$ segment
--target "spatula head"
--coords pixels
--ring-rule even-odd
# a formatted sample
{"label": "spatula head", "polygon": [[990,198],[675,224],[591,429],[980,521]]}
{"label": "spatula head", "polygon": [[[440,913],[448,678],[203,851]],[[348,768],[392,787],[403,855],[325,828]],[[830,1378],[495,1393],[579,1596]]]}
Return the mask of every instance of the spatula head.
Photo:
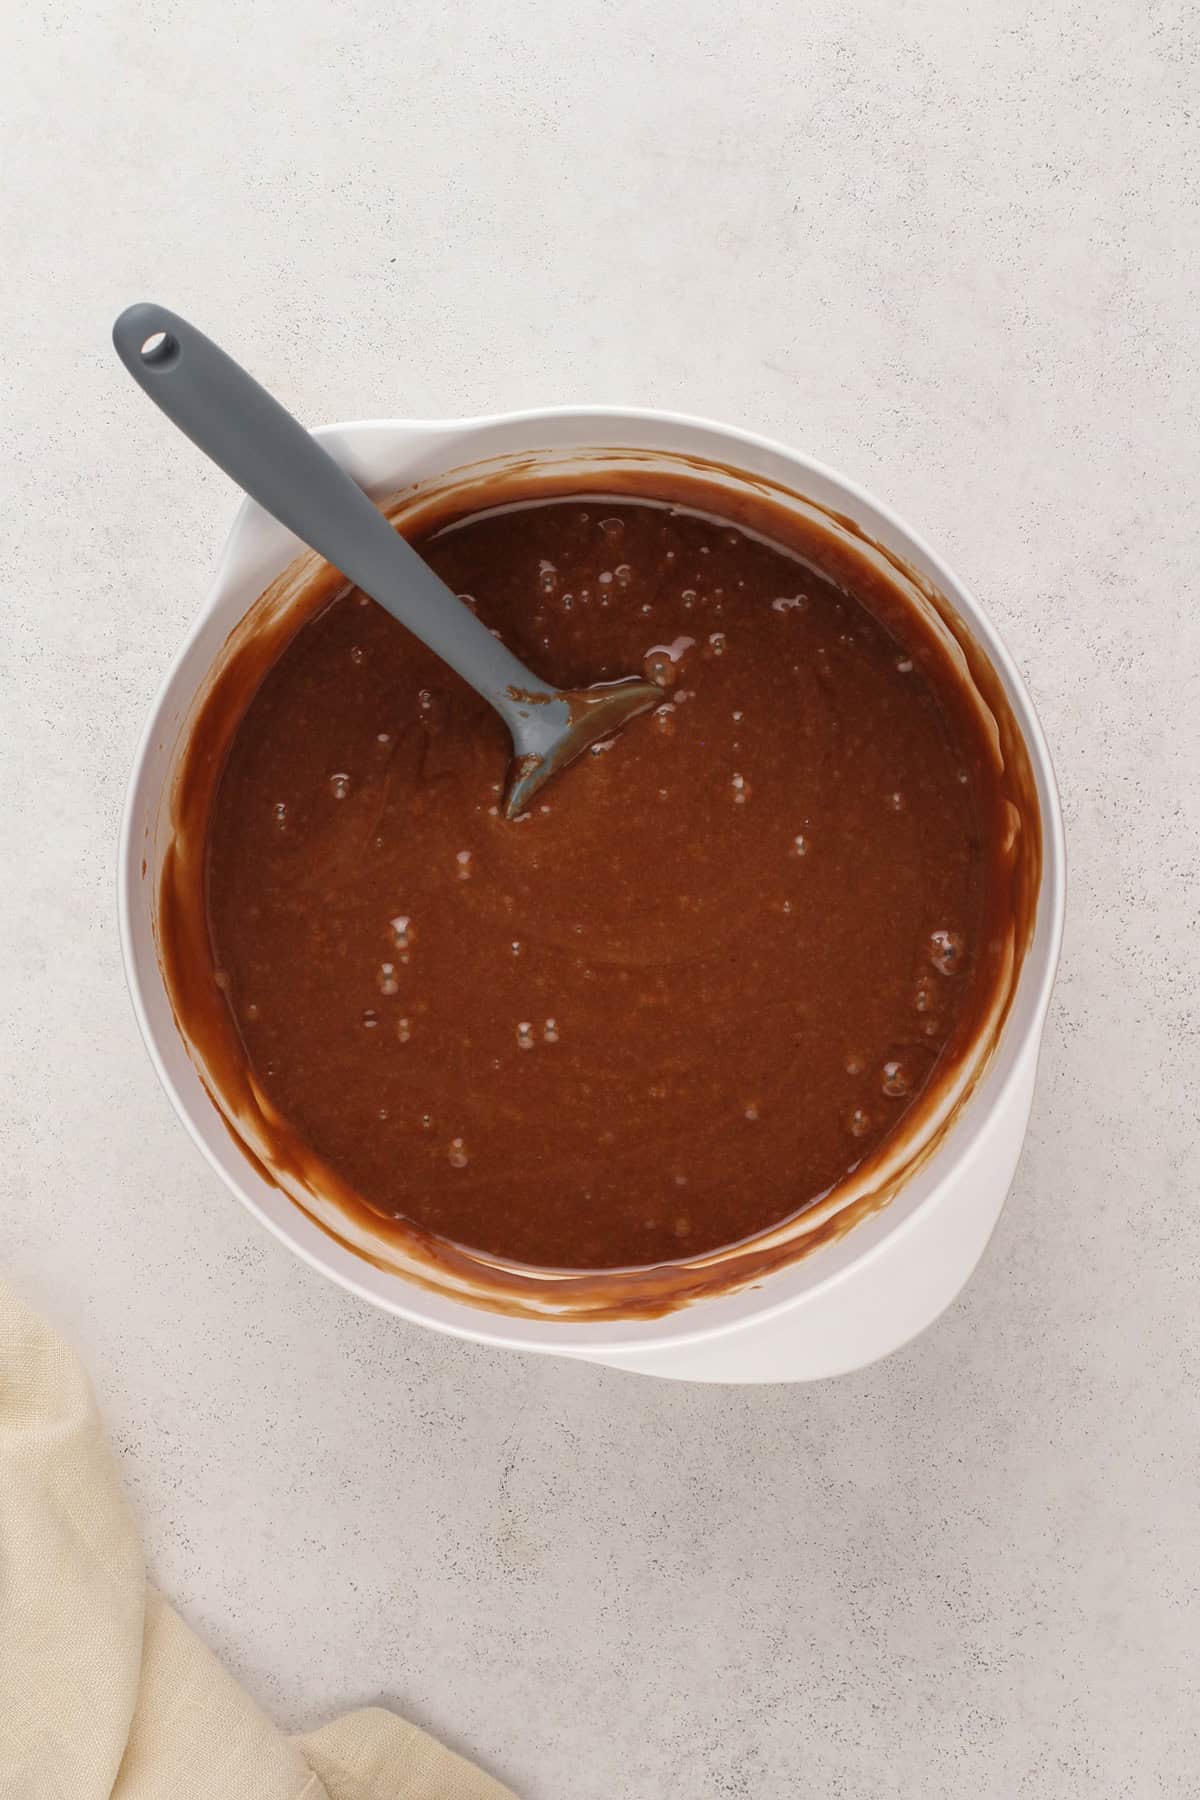
{"label": "spatula head", "polygon": [[616,735],[631,719],[652,709],[663,700],[662,689],[640,678],[629,678],[576,690],[561,690],[545,707],[531,707],[531,729],[519,744],[510,768],[508,786],[503,805],[504,816],[511,819],[526,811],[543,786],[558,772],[592,746]]}

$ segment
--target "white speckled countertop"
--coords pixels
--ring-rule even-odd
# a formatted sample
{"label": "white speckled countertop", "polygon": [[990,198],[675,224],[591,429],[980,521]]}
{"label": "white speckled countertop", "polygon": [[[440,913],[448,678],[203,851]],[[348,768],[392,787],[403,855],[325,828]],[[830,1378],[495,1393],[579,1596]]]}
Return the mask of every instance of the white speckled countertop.
{"label": "white speckled countertop", "polygon": [[[158,1581],[277,1719],[292,1726],[383,1696],[537,1800],[1108,1799],[1195,1794],[1200,1687],[1200,1209],[1197,1191],[1200,404],[1193,255],[1200,240],[1200,146],[1193,115],[1200,37],[1191,0],[914,0],[730,7],[707,0],[467,0],[459,7],[267,0],[254,7],[49,0],[10,18],[3,61],[2,504],[0,1266],[72,1335],[91,1365]],[[967,1292],[926,1336],[882,1366],[821,1386],[744,1392],[684,1387],[440,1340],[371,1310],[304,1269],[239,1210],[192,1148],[150,1073],[122,987],[114,909],[115,836],[127,768],[151,696],[206,587],[235,495],[136,393],[107,346],[110,317],[140,296],[192,313],[310,421],[379,414],[449,415],[572,398],[646,403],[705,413],[790,439],[875,488],[948,554],[1009,637],[1057,753],[1073,865],[1067,941],[1026,1155],[992,1248]]]}

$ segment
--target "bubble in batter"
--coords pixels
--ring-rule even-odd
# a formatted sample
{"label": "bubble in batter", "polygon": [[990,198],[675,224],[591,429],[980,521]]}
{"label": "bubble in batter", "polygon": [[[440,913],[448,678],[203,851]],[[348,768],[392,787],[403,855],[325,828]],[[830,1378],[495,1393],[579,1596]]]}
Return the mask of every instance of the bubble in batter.
{"label": "bubble in batter", "polygon": [[935,969],[947,976],[956,974],[961,968],[965,952],[965,944],[961,935],[953,930],[940,929],[934,931],[930,938],[929,959]]}
{"label": "bubble in batter", "polygon": [[890,1098],[904,1097],[911,1092],[913,1085],[913,1075],[904,1062],[898,1059],[892,1059],[885,1062],[882,1068],[880,1085],[884,1095]]}

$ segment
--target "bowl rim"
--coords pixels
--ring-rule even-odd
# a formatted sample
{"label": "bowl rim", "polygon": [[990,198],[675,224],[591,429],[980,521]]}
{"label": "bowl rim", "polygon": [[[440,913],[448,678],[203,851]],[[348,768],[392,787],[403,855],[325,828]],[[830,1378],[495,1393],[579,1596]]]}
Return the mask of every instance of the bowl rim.
{"label": "bowl rim", "polygon": [[[705,1320],[703,1300],[656,1318],[590,1322],[509,1318],[453,1297],[436,1296],[452,1316],[436,1318],[422,1304],[425,1290],[398,1271],[381,1271],[316,1226],[314,1242],[269,1213],[225,1167],[167,1068],[148,1012],[134,930],[137,804],[165,705],[194,645],[221,601],[247,527],[262,511],[245,496],[234,514],[204,600],[160,681],[136,746],[123,803],[118,845],[117,898],[122,961],[131,1004],[152,1065],[180,1120],[224,1186],[294,1255],[359,1298],[410,1321],[461,1339],[503,1348],[602,1357],[703,1344],[762,1324],[846,1283],[903,1237],[938,1202],[982,1125],[1001,1109],[1038,1054],[1061,950],[1065,918],[1066,845],[1059,790],[1049,746],[1030,693],[1002,635],[970,589],[929,542],[890,506],[840,471],[778,439],[699,415],[648,407],[565,403],[451,418],[361,418],[312,428],[312,434],[336,455],[366,436],[445,437],[568,421],[581,427],[580,445],[607,446],[587,436],[588,426],[631,424],[704,434],[782,461],[800,478],[808,473],[880,520],[935,571],[937,583],[962,610],[1012,704],[1033,766],[1042,816],[1042,862],[1038,927],[1018,979],[1016,998],[1029,980],[1028,1015],[1020,1027],[1009,1017],[981,1089],[1003,1050],[1012,1049],[1006,1066],[982,1107],[978,1088],[930,1161],[936,1176],[927,1192],[901,1211],[902,1196],[832,1244],[774,1273],[756,1290],[764,1299],[736,1316]],[[789,1276],[807,1276],[794,1291],[771,1293]],[[288,1199],[288,1216],[314,1225],[300,1207]],[[214,1101],[205,1097],[215,1119],[227,1133]],[[386,1290],[369,1278],[382,1273]]]}

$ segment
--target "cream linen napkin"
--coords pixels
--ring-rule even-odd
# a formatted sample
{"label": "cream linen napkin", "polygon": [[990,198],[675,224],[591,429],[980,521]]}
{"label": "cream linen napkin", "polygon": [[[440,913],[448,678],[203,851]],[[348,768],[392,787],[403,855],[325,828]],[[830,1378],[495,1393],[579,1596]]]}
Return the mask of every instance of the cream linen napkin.
{"label": "cream linen napkin", "polygon": [[411,1725],[382,1709],[363,1709],[300,1738],[280,1735],[145,1578],[141,1550],[86,1379],[73,1352],[0,1284],[0,1800],[513,1800],[509,1791]]}

